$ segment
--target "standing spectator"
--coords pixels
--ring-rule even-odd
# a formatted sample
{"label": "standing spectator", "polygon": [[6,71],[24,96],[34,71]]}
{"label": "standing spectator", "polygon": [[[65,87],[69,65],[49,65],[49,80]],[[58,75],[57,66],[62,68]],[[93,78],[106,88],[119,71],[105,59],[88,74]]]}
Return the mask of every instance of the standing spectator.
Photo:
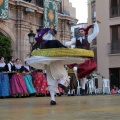
{"label": "standing spectator", "polygon": [[7,69],[4,59],[4,58],[2,55],[0,58],[0,97],[2,98],[10,96],[10,86],[8,74],[5,72],[8,71],[8,67]]}
{"label": "standing spectator", "polygon": [[23,73],[25,82],[28,92],[30,95],[36,93],[36,91],[33,85],[32,80],[32,76],[29,74],[31,74],[31,70],[29,65],[28,65],[26,61],[24,67],[23,65],[21,69]]}
{"label": "standing spectator", "polygon": [[111,90],[111,94],[116,94],[117,93],[116,88],[116,87],[117,86],[113,85]]}
{"label": "standing spectator", "polygon": [[36,97],[43,96],[45,96],[46,92],[47,85],[47,81],[45,76],[43,72],[41,71],[43,70],[37,70],[34,76],[33,80],[33,84],[36,90]]}
{"label": "standing spectator", "polygon": [[13,74],[13,72],[15,72],[14,57],[13,56],[9,56],[8,61],[9,61],[7,65],[8,67],[8,71],[10,72],[9,74],[9,78],[10,80]]}
{"label": "standing spectator", "polygon": [[11,80],[10,85],[11,83],[11,94],[16,96],[17,97],[22,97],[26,96],[28,92],[27,91],[24,79],[23,75],[21,73],[21,68],[22,66],[19,60],[20,59],[16,59],[16,61],[15,68],[17,73],[13,74]]}

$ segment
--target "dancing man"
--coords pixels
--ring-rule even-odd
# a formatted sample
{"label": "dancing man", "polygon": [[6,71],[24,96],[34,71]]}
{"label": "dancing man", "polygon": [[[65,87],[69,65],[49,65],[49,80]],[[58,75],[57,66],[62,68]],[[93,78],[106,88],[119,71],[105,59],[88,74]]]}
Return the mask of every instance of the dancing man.
{"label": "dancing man", "polygon": [[[76,48],[85,49],[90,50],[90,44],[95,38],[98,34],[99,32],[99,28],[98,23],[100,23],[99,21],[95,20],[94,19],[94,24],[92,26],[88,26],[90,27],[86,29],[84,28],[80,28],[79,31],[80,37],[77,39],[72,39],[72,40],[65,43],[66,46],[71,46],[73,44],[77,45],[76,46]],[[68,65],[68,67],[73,68],[74,72],[76,76],[77,80],[80,79],[81,79],[82,89],[82,95],[84,95],[85,91],[85,87],[86,79],[85,77],[95,70],[97,66],[96,61],[92,58],[89,59],[84,62],[85,63],[80,64],[76,64]],[[88,33],[88,29],[91,27],[93,27],[93,33],[91,35],[87,35]]]}
{"label": "dancing man", "polygon": [[[47,75],[47,83],[48,85],[47,90],[51,91],[50,92],[51,100],[50,105],[56,105],[55,94],[59,92],[58,90],[58,86],[62,88],[64,91],[65,92],[67,93],[69,89],[68,89],[67,85],[68,86],[70,81],[69,78],[68,73],[64,66],[64,61],[63,63],[60,59],[60,61],[56,60],[58,61],[52,61],[48,66],[46,63],[45,68]],[[33,47],[33,50],[38,48],[39,49],[43,48],[47,49],[52,48],[68,48],[61,43],[61,42],[56,39],[57,31],[55,29],[51,29],[47,28],[45,29],[41,29],[38,33],[38,37],[35,38],[37,42]],[[59,79],[59,84],[58,82]]]}
{"label": "dancing man", "polygon": [[56,39],[57,33],[58,32],[54,29],[46,28],[45,29],[41,29],[38,33],[38,35],[35,39],[36,41],[37,42],[33,45],[32,50],[37,49],[41,49],[56,48],[67,48],[67,47],[63,45],[60,41]]}

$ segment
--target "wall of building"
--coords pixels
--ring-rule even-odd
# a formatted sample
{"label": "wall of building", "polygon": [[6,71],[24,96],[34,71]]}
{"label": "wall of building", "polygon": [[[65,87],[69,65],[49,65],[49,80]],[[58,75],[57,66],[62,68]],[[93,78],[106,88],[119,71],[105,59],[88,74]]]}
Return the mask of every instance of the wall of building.
{"label": "wall of building", "polygon": [[[107,43],[111,42],[110,41],[110,36],[109,21],[108,23],[109,19],[109,0],[103,1],[105,0],[97,0],[96,3],[96,10],[97,20],[98,20],[102,23],[100,24],[99,25],[100,32],[99,35],[97,37],[97,57],[98,69],[98,73],[99,73],[104,76],[104,77],[109,79],[109,58],[108,54]],[[99,86],[103,85],[102,84],[102,78],[100,77],[98,81],[99,82]]]}
{"label": "wall of building", "polygon": [[73,7],[71,2],[70,4],[69,2],[69,7],[70,15],[71,17],[76,18],[76,11],[75,13],[76,10],[77,9]]}
{"label": "wall of building", "polygon": [[[97,61],[98,67],[97,72],[101,74],[103,76],[108,79],[110,79],[110,75],[109,70],[111,68],[120,68],[120,63],[119,65],[120,58],[120,54],[110,54],[110,50],[111,36],[111,31],[110,27],[113,25],[117,25],[120,24],[119,21],[120,21],[120,17],[118,17],[110,18],[110,0],[95,0],[96,2],[95,1],[96,7],[96,15],[97,21],[98,19],[101,23],[100,25],[99,23],[100,32],[98,36],[97,37]],[[99,87],[102,87],[102,77],[98,76],[98,81]],[[89,17],[88,21],[90,21],[87,23],[91,22],[92,14],[90,10],[89,11]],[[91,5],[89,4],[88,8],[91,9]],[[89,2],[90,3],[90,0],[88,0]]]}
{"label": "wall of building", "polygon": [[[34,1],[31,2],[33,3],[29,3],[24,1],[18,0],[9,0],[9,19],[7,20],[0,20],[0,32],[4,34],[6,36],[8,36],[12,38],[12,42],[13,56],[16,58],[20,58],[23,60],[30,51],[30,45],[29,41],[28,34],[30,31],[31,30],[33,30],[34,33],[37,34],[36,29],[40,28],[39,27],[39,26],[43,26],[43,8],[39,7],[34,4],[32,4],[36,2]],[[59,12],[58,20],[59,18],[58,29],[58,39],[64,44],[65,41],[69,40],[71,36],[69,35],[71,34],[70,29],[71,25],[67,22],[70,20],[75,21],[76,23],[77,19],[76,18],[69,16],[71,15],[63,14],[64,13],[60,14]],[[64,1],[63,7],[63,11],[64,9],[69,11],[70,8],[69,4],[69,0],[62,0],[63,3]],[[26,14],[25,9],[26,7],[30,8],[36,12],[27,12]]]}

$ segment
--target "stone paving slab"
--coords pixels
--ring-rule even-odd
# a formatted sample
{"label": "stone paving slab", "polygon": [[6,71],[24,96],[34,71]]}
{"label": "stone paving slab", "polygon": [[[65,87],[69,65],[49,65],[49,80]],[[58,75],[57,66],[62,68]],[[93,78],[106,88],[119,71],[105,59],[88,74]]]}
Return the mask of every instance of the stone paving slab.
{"label": "stone paving slab", "polygon": [[50,98],[48,97],[41,97],[21,98],[14,98],[0,99],[0,120],[120,120],[120,95],[97,95],[93,96],[92,95],[88,96],[68,96],[56,97],[57,105],[55,106],[51,106],[50,103]]}

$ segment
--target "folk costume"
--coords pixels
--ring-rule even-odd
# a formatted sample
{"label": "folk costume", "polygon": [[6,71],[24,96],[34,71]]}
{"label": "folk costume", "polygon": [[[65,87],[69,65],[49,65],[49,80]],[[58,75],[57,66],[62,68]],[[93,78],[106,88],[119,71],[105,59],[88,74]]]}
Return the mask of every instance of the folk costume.
{"label": "folk costume", "polygon": [[46,95],[47,91],[46,92],[47,84],[47,80],[43,72],[41,71],[43,70],[36,70],[33,78],[33,84],[36,90],[36,97],[39,96],[37,97],[41,96],[41,97]]}
{"label": "folk costume", "polygon": [[15,71],[15,67],[14,63],[10,61],[7,65],[8,65],[8,71],[10,72],[14,72]]}
{"label": "folk costume", "polygon": [[[36,37],[35,38],[36,42],[33,46],[32,50],[37,49],[41,49],[56,48],[68,48],[61,43],[61,42],[56,39],[55,39],[54,35],[58,33],[57,32],[55,29],[44,28],[46,29],[42,29],[38,32],[38,36]],[[45,34],[46,33],[48,34]]]}
{"label": "folk costume", "polygon": [[17,63],[16,65],[15,63],[15,67],[16,73],[12,75],[10,84],[11,90],[11,95],[16,95],[16,97],[22,97],[28,93],[27,90],[26,85],[24,79],[24,77],[21,70],[22,65]]}
{"label": "folk costume", "polygon": [[[55,97],[54,97],[57,91],[58,94],[58,84],[57,80],[61,78],[60,82],[63,82],[61,83],[63,84],[59,83],[60,86],[65,88],[67,91],[67,87],[63,86],[63,85],[67,79],[68,78],[68,74],[64,67],[64,64],[59,61],[58,63],[58,61],[54,62],[56,61],[52,62],[51,61],[50,65],[46,65],[45,67],[47,74],[47,81],[48,85],[47,90],[51,91],[50,92],[51,98],[51,103],[49,104],[53,105],[51,104],[56,104],[55,99]],[[36,47],[41,48],[47,48],[45,49],[52,48],[68,48],[65,46],[59,41],[54,38],[54,36],[57,32],[57,31],[53,29],[50,29],[46,28],[48,29],[43,29],[39,32],[38,37],[35,38],[36,40],[39,45]],[[43,31],[47,32],[49,32],[45,35],[41,33],[44,33]],[[60,65],[57,67],[58,69],[55,69],[57,65]],[[61,68],[61,71],[59,71],[57,70]],[[38,90],[36,91],[40,92],[42,91]],[[35,47],[34,48],[35,50]],[[34,83],[35,85],[35,82]]]}
{"label": "folk costume", "polygon": [[[69,89],[68,90],[69,80],[70,82],[69,78],[68,73],[65,67],[64,66],[65,64],[80,63],[84,62],[86,58],[84,58],[80,57],[81,53],[78,49],[78,52],[76,48],[75,52],[73,49],[66,48],[63,44],[62,46],[53,46],[48,49],[43,49],[33,50],[30,58],[26,58],[25,61],[31,66],[38,69],[44,69],[46,70],[48,86],[47,89],[48,90],[50,91],[51,100],[50,104],[52,105],[56,105],[55,97],[55,93],[58,92],[58,86],[60,87],[67,93]],[[50,40],[48,41],[52,42],[53,36],[49,31],[48,33],[44,35],[42,34],[38,35],[38,37],[36,40],[40,41],[40,39]],[[78,57],[71,57],[74,55],[79,55],[79,59]],[[93,55],[93,53],[88,55]],[[42,38],[40,37],[39,36],[43,36]],[[52,37],[47,37],[50,36]],[[92,52],[91,50],[90,53]],[[59,84],[58,82],[59,79]],[[68,56],[69,54],[69,58]]]}
{"label": "folk costume", "polygon": [[25,65],[21,67],[21,70],[23,74],[24,78],[24,79],[29,96],[30,95],[34,93],[36,93],[36,91],[33,85],[32,76],[30,75],[31,71],[30,73],[31,70],[29,65],[25,64]]}
{"label": "folk costume", "polygon": [[[10,96],[10,82],[8,74],[7,75],[8,69],[5,63],[4,62],[0,62],[0,97],[6,97]],[[5,74],[5,72],[6,72],[6,73]]]}
{"label": "folk costume", "polygon": [[[84,62],[85,63],[79,64],[74,64],[68,65],[68,67],[73,68],[74,71],[76,75],[77,79],[81,80],[79,79],[81,79],[82,85],[82,94],[84,94],[85,88],[86,79],[85,77],[87,76],[95,70],[97,66],[96,62],[93,58],[89,58],[89,59]],[[93,31],[94,32],[90,35],[87,35],[88,33],[89,28],[92,27],[92,26],[89,26],[86,30],[85,28],[81,28],[78,30],[82,30],[86,32],[85,36],[81,36],[77,39],[73,39],[69,42],[66,42],[65,45],[67,46],[71,46],[69,45],[75,44],[76,46],[76,48],[85,49],[90,50],[90,44],[94,38],[98,35],[99,31],[99,27],[96,21],[93,26],[94,28]]]}
{"label": "folk costume", "polygon": [[9,73],[8,76],[9,74],[9,78],[11,81],[11,78],[15,71],[15,67],[14,60],[13,56],[9,56],[8,61],[9,61],[7,65]]}

